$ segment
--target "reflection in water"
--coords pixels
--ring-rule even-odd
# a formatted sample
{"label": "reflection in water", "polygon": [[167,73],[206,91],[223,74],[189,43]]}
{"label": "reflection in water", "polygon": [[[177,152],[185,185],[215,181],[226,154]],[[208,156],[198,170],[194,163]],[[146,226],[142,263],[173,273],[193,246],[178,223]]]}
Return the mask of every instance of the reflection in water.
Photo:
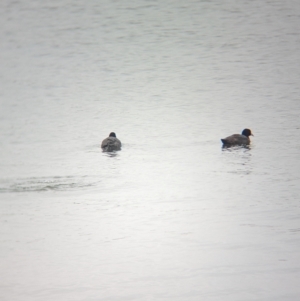
{"label": "reflection in water", "polygon": [[104,152],[103,150],[103,154],[108,157],[115,157],[119,156],[118,152],[116,151],[108,152]]}
{"label": "reflection in water", "polygon": [[[222,152],[224,155],[228,165],[228,171],[229,173],[240,174],[249,174],[253,171],[253,166],[251,164],[251,159],[252,155],[251,151],[251,147],[252,146],[249,145],[245,146],[238,146],[227,148],[229,147],[222,147]],[[234,168],[234,170],[231,169]]]}
{"label": "reflection in water", "polygon": [[246,149],[250,150],[251,149],[251,145],[234,146],[230,146],[222,145],[222,150],[232,151],[233,150],[242,149]]}

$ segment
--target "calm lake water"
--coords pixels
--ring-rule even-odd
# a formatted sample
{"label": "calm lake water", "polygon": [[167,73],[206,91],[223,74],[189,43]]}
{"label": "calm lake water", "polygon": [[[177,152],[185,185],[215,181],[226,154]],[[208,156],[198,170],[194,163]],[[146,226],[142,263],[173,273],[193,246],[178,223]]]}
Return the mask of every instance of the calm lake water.
{"label": "calm lake water", "polygon": [[[149,1],[145,0],[123,1],[74,1],[2,0],[0,4],[1,81],[0,104],[0,299],[7,301],[122,301],[126,300],[219,301],[298,301],[300,297],[300,204],[299,200],[300,96],[300,1],[208,1]],[[241,131],[248,126],[253,132],[252,145],[247,148],[222,149],[220,139]],[[113,130],[124,146],[120,152],[109,154],[102,153],[100,143]]]}

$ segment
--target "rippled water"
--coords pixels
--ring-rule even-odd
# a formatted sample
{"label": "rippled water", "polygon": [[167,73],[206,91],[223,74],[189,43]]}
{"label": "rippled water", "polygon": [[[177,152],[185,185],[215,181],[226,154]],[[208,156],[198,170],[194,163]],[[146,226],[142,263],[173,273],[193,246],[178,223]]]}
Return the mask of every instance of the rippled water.
{"label": "rippled water", "polygon": [[[298,300],[300,271],[299,254],[300,241],[299,174],[299,118],[300,4],[296,1],[184,1],[88,1],[4,1],[0,5],[1,68],[0,111],[0,294],[1,300],[206,300]],[[246,148],[222,149],[220,139],[240,131],[248,126],[253,132],[252,144]],[[110,154],[101,153],[100,142],[114,130],[123,145],[122,151]]]}

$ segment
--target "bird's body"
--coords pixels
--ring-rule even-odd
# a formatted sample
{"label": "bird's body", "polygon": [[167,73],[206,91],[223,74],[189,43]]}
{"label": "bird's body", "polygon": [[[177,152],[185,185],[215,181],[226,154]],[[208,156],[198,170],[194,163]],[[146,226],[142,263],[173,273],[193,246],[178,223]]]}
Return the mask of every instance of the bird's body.
{"label": "bird's body", "polygon": [[121,142],[116,136],[114,132],[110,133],[109,137],[108,137],[102,141],[101,147],[104,152],[110,152],[114,151],[121,150],[121,146],[122,146]]}
{"label": "bird's body", "polygon": [[249,145],[250,143],[250,141],[249,136],[253,136],[250,129],[244,129],[242,133],[243,134],[234,134],[223,139],[221,139],[222,142],[224,147],[239,146],[245,145]]}

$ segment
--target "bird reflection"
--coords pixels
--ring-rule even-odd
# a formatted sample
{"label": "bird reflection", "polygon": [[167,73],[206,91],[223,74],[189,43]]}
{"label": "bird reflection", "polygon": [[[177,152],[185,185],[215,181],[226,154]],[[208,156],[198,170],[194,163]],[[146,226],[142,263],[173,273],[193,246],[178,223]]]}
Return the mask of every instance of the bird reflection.
{"label": "bird reflection", "polygon": [[102,153],[106,156],[109,157],[116,157],[120,155],[116,152],[114,151],[110,152],[108,152]]}
{"label": "bird reflection", "polygon": [[243,149],[246,151],[244,152],[250,151],[252,147],[250,146],[252,145],[246,145],[236,146],[232,146],[222,145],[222,151],[229,151],[229,152]]}
{"label": "bird reflection", "polygon": [[234,169],[229,171],[230,173],[241,174],[251,174],[253,169],[251,160],[252,158],[252,154],[251,152],[252,148],[249,144],[244,146],[229,147],[222,147],[222,153],[227,156],[226,157],[226,166],[229,162],[230,163],[232,167],[236,167]]}

